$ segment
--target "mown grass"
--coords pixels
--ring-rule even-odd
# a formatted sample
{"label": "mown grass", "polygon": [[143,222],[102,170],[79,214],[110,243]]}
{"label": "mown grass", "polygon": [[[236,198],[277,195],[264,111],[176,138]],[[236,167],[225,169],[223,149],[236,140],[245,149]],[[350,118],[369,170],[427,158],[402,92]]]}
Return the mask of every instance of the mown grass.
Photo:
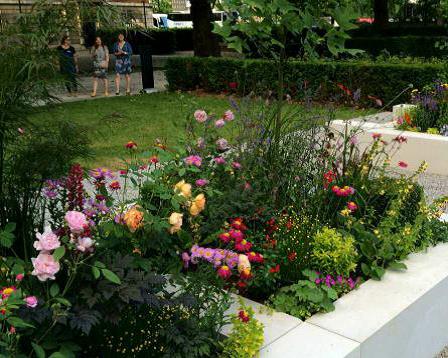
{"label": "mown grass", "polygon": [[[88,168],[103,166],[114,168],[119,168],[120,159],[125,153],[124,144],[130,140],[135,141],[142,148],[151,146],[157,138],[166,140],[168,144],[176,144],[183,135],[187,116],[191,116],[195,109],[200,108],[204,109],[209,113],[214,113],[219,115],[231,107],[228,98],[218,96],[163,92],[153,94],[128,97],[123,96],[80,101],[53,105],[37,109],[31,118],[35,124],[44,123],[49,125],[63,119],[70,121],[85,127],[87,134],[91,141],[92,157],[81,159],[81,163]],[[335,118],[344,119],[370,114],[372,110],[357,110],[347,107],[337,107],[334,114]],[[319,105],[316,110],[323,109]],[[298,103],[292,105],[300,107]]]}

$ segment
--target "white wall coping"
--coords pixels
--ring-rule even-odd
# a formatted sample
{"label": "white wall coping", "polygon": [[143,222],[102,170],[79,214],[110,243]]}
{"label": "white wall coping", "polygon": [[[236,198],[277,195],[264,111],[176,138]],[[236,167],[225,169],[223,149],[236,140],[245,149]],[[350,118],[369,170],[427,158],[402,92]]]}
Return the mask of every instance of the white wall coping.
{"label": "white wall coping", "polygon": [[[402,271],[388,270],[381,281],[369,280],[353,291],[345,295],[335,302],[336,310],[325,314],[317,314],[303,322],[294,317],[276,312],[272,315],[259,312],[260,304],[244,299],[247,303],[254,307],[255,315],[265,326],[265,342],[260,352],[262,358],[288,357],[301,358],[345,358],[399,358],[433,358],[448,342],[448,304],[446,299],[448,295],[448,244],[443,243],[429,249],[425,252],[411,254],[405,262],[409,269]],[[238,308],[233,307],[233,313]]]}

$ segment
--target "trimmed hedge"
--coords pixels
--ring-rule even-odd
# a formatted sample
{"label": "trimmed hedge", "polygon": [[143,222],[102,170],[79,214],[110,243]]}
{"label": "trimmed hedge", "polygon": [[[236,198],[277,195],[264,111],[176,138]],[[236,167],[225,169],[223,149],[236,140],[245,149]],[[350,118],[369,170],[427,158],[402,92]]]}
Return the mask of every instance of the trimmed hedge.
{"label": "trimmed hedge", "polygon": [[349,31],[350,36],[355,37],[375,37],[384,36],[391,37],[414,36],[448,36],[448,31],[447,26],[434,24],[412,23],[389,23],[387,27],[383,28],[370,24],[363,24],[353,30]]}
{"label": "trimmed hedge", "polygon": [[[362,99],[366,100],[367,96],[374,96],[380,98],[386,104],[393,100],[397,95],[411,84],[416,88],[420,88],[436,79],[445,78],[446,66],[441,64],[422,63],[412,64],[393,64],[369,62],[346,62],[328,61],[308,62],[290,61],[285,72],[285,81],[287,93],[298,99],[302,98],[304,83],[316,100],[334,100],[344,94],[336,84],[342,84],[353,91],[360,89]],[[239,95],[252,91],[262,95],[275,88],[277,71],[272,62],[261,60],[252,60],[221,58],[207,58],[185,57],[168,59],[166,66],[166,75],[170,90],[193,90],[199,88],[209,92],[221,92],[229,90],[229,83],[237,82]],[[409,89],[391,104],[407,102],[411,98]],[[373,101],[367,102],[373,105]]]}
{"label": "trimmed hedge", "polygon": [[392,55],[430,58],[433,57],[443,57],[448,55],[448,49],[443,49],[436,48],[436,42],[448,42],[448,37],[446,36],[431,37],[423,36],[402,36],[400,37],[358,37],[350,39],[346,41],[346,48],[352,48],[361,49],[374,56],[378,56],[382,51],[387,50],[388,53]]}

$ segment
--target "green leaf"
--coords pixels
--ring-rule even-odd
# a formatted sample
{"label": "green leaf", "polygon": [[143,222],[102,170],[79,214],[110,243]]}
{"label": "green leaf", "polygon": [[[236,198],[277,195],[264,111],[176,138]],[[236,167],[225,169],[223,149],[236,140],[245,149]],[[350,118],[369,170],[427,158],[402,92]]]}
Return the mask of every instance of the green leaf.
{"label": "green leaf", "polygon": [[60,289],[57,283],[53,283],[51,287],[50,288],[50,293],[51,297],[53,297],[57,296],[60,291]]}
{"label": "green leaf", "polygon": [[67,356],[60,352],[55,352],[48,357],[50,358],[68,358]]}
{"label": "green leaf", "polygon": [[7,223],[4,228],[4,231],[11,233],[13,233],[16,228],[16,223],[12,222],[11,223]]}
{"label": "green leaf", "polygon": [[52,255],[55,261],[59,261],[65,254],[65,247],[63,246],[61,246],[54,250],[53,255]]}
{"label": "green leaf", "polygon": [[37,358],[44,358],[46,357],[45,350],[39,345],[33,342],[31,344],[36,354]]}
{"label": "green leaf", "polygon": [[117,284],[121,284],[121,281],[119,277],[113,272],[107,269],[102,269],[101,271],[104,277],[108,280],[112,282]]}
{"label": "green leaf", "polygon": [[98,267],[99,268],[104,268],[106,267],[105,264],[101,263],[103,262],[95,261],[94,266]]}
{"label": "green leaf", "polygon": [[97,279],[100,277],[100,271],[97,267],[93,266],[92,267],[92,273],[94,278]]}
{"label": "green leaf", "polygon": [[59,297],[55,298],[56,301],[68,307],[71,307],[71,302],[66,299],[61,297]]}
{"label": "green leaf", "polygon": [[407,268],[407,267],[404,263],[400,262],[393,262],[389,264],[388,268],[395,270],[406,270]]}
{"label": "green leaf", "polygon": [[11,325],[17,328],[24,327],[36,328],[34,326],[17,317],[13,316],[8,318],[7,317],[7,322]]}

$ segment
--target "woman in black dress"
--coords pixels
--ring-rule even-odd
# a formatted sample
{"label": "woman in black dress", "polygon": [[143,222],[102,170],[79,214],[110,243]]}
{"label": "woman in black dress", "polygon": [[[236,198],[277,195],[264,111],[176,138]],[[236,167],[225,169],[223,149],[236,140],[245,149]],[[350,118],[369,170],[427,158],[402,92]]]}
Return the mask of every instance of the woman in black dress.
{"label": "woman in black dress", "polygon": [[60,70],[61,74],[65,77],[65,85],[69,94],[76,96],[77,94],[77,88],[76,73],[78,72],[77,57],[75,49],[70,43],[70,38],[66,35],[64,35],[61,40],[60,44],[57,48],[59,54]]}

